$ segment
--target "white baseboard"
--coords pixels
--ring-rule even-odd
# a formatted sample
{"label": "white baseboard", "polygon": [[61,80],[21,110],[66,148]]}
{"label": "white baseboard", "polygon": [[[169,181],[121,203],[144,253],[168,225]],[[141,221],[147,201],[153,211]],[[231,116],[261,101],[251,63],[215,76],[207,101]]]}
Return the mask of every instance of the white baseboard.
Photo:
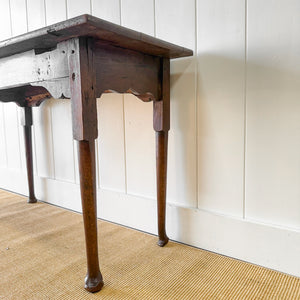
{"label": "white baseboard", "polygon": [[[167,230],[169,237],[173,240],[232,257],[300,277],[300,262],[299,258],[300,240],[300,232],[295,230],[277,227],[266,224],[259,224],[250,221],[212,213],[196,209],[184,208],[169,204],[167,204]],[[156,203],[152,200],[111,191],[98,190],[98,217],[107,220],[151,233],[156,234]],[[60,206],[81,212],[80,193],[79,186],[72,183],[35,177],[36,193],[38,199]],[[18,170],[0,168],[0,187],[12,191],[22,194],[27,194],[27,186],[26,175]]]}

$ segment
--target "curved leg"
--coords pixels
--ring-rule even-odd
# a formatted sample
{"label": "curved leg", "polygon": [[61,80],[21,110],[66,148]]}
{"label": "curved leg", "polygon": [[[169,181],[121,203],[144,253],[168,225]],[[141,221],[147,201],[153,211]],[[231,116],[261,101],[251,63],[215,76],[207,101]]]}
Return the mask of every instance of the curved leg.
{"label": "curved leg", "polygon": [[32,108],[30,107],[24,107],[24,113],[22,123],[24,131],[25,150],[26,152],[26,162],[27,170],[28,186],[29,194],[28,203],[36,203],[37,201],[34,191],[34,184],[33,169],[32,148]]}
{"label": "curved leg", "polygon": [[167,162],[168,140],[168,131],[161,131],[156,133],[156,159],[157,181],[157,202],[158,224],[158,238],[159,236],[158,245],[162,247],[167,244],[169,239],[166,234],[165,226],[166,206],[166,195],[167,173]]}

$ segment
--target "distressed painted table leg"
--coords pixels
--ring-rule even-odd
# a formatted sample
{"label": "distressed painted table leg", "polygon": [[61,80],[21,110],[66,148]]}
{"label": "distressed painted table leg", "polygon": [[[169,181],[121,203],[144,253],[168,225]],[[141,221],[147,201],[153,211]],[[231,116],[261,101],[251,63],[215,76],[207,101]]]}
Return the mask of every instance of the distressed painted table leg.
{"label": "distressed painted table leg", "polygon": [[154,115],[154,129],[156,132],[156,165],[157,187],[157,204],[158,226],[158,245],[162,247],[166,245],[169,240],[167,236],[165,227],[166,211],[166,202],[167,180],[167,166],[168,144],[168,132],[170,128],[170,60],[165,58],[161,60],[162,70],[161,87],[162,85],[162,99],[154,102],[154,107],[153,111]]}
{"label": "distressed painted table leg", "polygon": [[36,203],[37,201],[34,191],[34,185],[33,168],[32,147],[32,108],[30,107],[23,107],[23,114],[21,122],[22,122],[24,133],[25,148],[26,156],[27,175],[28,181],[28,186],[29,194],[28,203]]}
{"label": "distressed painted table leg", "polygon": [[86,245],[87,261],[87,274],[85,280],[85,289],[91,292],[96,292],[100,290],[104,284],[99,266],[97,235],[97,219],[96,196],[95,152],[95,140],[97,137],[97,115],[95,89],[95,75],[93,59],[93,41],[88,38],[76,38],[69,41],[69,60],[70,82],[71,97],[73,132],[74,139],[78,141],[79,157],[80,184]]}

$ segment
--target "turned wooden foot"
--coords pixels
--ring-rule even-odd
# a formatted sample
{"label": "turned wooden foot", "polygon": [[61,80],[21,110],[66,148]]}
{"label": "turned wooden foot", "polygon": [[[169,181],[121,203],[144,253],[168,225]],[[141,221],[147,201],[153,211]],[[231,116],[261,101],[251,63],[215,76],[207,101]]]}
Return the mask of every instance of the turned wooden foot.
{"label": "turned wooden foot", "polygon": [[97,292],[101,290],[104,284],[102,276],[100,272],[100,270],[98,274],[96,277],[92,277],[88,275],[86,276],[85,281],[85,289],[90,292],[95,293],[93,292]]}
{"label": "turned wooden foot", "polygon": [[24,107],[22,120],[21,121],[23,126],[24,132],[25,149],[26,155],[27,177],[28,181],[28,185],[29,197],[27,201],[29,203],[36,203],[37,201],[34,191],[34,185],[33,168],[32,147],[32,108],[30,107]]}

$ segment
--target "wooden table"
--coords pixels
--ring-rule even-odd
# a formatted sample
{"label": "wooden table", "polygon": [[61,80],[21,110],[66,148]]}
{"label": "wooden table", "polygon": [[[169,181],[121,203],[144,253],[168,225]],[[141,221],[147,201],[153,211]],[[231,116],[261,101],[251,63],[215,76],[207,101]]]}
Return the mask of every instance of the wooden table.
{"label": "wooden table", "polygon": [[84,15],[0,42],[0,102],[14,102],[23,108],[23,120],[29,193],[28,203],[33,203],[37,201],[34,192],[31,128],[32,124],[32,107],[37,106],[43,101],[49,98],[71,98],[73,134],[74,139],[78,141],[78,150],[81,194],[85,234],[87,258],[87,273],[85,281],[85,288],[91,292],[99,291],[103,285],[103,280],[99,269],[97,239],[96,195],[95,172],[95,140],[97,136],[97,120],[96,99],[106,92],[132,93],[144,102],[153,101],[153,123],[156,134],[157,202],[158,214],[158,246],[164,246],[168,241],[165,228],[166,189],[167,167],[167,155],[168,133],[170,126],[170,59],[193,55],[192,51],[108,22],[89,15]]}

